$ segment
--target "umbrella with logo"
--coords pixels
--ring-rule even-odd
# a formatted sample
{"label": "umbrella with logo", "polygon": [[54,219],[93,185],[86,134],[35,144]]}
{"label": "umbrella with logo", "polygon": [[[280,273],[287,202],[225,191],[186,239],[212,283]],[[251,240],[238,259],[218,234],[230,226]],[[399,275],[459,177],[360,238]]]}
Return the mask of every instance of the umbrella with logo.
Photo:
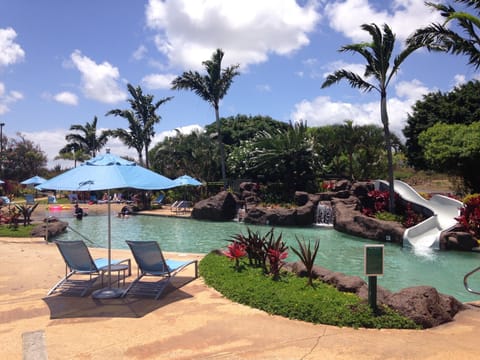
{"label": "umbrella with logo", "polygon": [[[170,179],[138,165],[134,162],[126,160],[117,156],[111,155],[108,149],[106,154],[100,155],[87,161],[81,165],[67,171],[35,187],[40,190],[88,191],[95,191],[106,190],[110,199],[110,189],[129,188],[144,190],[158,190],[171,188],[176,186],[174,182]],[[108,287],[94,292],[93,296],[99,298],[111,298],[121,296],[122,290],[112,288],[110,280],[111,276],[111,205],[108,201],[108,275],[109,280]]]}

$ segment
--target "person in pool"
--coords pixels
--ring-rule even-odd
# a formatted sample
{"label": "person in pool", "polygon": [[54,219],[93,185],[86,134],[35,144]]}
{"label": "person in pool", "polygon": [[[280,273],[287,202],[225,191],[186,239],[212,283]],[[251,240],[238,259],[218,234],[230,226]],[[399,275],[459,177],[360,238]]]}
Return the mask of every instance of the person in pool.
{"label": "person in pool", "polygon": [[129,208],[127,206],[123,206],[119,213],[118,212],[117,216],[123,218],[127,218],[131,212]]}
{"label": "person in pool", "polygon": [[74,213],[76,217],[78,220],[82,220],[84,216],[87,216],[88,214],[84,212],[84,210],[80,207],[79,206],[77,202],[74,207]]}

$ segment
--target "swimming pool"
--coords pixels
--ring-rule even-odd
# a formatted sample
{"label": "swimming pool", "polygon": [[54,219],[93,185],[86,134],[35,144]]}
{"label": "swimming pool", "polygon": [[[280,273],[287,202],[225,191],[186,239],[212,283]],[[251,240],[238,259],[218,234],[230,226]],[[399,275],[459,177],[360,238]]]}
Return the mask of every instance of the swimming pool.
{"label": "swimming pool", "polygon": [[[430,285],[436,287],[440,292],[452,295],[461,301],[480,300],[480,296],[468,293],[463,286],[463,277],[467,272],[480,265],[480,253],[445,251],[431,251],[424,253],[417,253],[411,249],[403,248],[396,244],[386,243],[385,248],[384,275],[378,277],[378,284],[394,292],[406,287],[421,285]],[[118,249],[127,249],[126,240],[157,240],[164,251],[198,253],[207,253],[214,249],[226,247],[231,236],[241,232],[246,233],[248,228],[244,223],[230,222],[210,222],[185,219],[150,216],[132,216],[126,219],[112,217],[112,247]],[[275,235],[282,233],[284,241],[289,245],[297,246],[295,238],[310,240],[320,239],[320,246],[316,263],[331,270],[359,276],[365,279],[363,267],[364,245],[377,243],[377,242],[347,235],[331,229],[313,227],[311,228],[275,228]],[[87,244],[92,247],[107,247],[107,216],[89,216],[80,221],[72,218],[65,219],[71,227],[90,240]],[[81,238],[73,231],[69,231],[58,238],[64,240]],[[480,276],[474,275],[470,286],[480,289]],[[271,228],[266,226],[248,226],[253,230],[265,233]],[[297,260],[293,252],[289,251],[288,262]]]}

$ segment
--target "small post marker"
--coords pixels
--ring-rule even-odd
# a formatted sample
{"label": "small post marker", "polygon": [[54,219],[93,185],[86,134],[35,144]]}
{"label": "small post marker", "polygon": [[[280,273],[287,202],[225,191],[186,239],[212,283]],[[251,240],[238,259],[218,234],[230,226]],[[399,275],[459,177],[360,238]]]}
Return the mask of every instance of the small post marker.
{"label": "small post marker", "polygon": [[364,250],[364,267],[365,275],[368,276],[368,301],[370,306],[375,313],[377,310],[377,276],[383,275],[384,259],[384,245],[365,245]]}

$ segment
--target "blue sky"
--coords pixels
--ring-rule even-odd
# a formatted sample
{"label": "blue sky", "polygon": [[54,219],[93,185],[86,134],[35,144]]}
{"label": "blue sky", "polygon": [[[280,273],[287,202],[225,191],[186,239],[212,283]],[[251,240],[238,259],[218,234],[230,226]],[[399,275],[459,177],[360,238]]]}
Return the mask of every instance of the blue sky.
{"label": "blue sky", "polygon": [[[49,158],[49,166],[56,164],[53,158],[65,144],[65,137],[71,124],[85,124],[97,116],[99,128],[127,127],[124,119],[104,115],[113,108],[128,109],[126,84],[140,85],[145,93],[153,94],[156,100],[169,96],[175,98],[160,107],[158,114],[163,118],[156,128],[156,140],[160,140],[177,128],[187,132],[214,122],[214,111],[208,104],[190,92],[169,90],[171,79],[187,70],[202,70],[201,62],[208,59],[217,47],[225,51],[223,66],[240,63],[241,76],[237,77],[221,104],[220,113],[225,117],[241,114],[252,115],[267,115],[284,122],[304,120],[311,126],[340,123],[348,119],[359,125],[372,123],[380,125],[378,93],[365,94],[351,88],[344,82],[326,89],[320,89],[326,75],[341,67],[363,73],[362,57],[336,51],[343,45],[369,40],[368,34],[359,28],[364,23],[389,24],[396,35],[399,47],[414,29],[440,20],[438,14],[425,7],[423,0],[370,1],[366,0],[317,1],[271,0],[101,0],[97,1],[63,0],[30,1],[26,0],[0,0],[0,122],[6,123],[2,131],[9,137],[15,137],[18,132],[39,145]],[[443,54],[433,54],[423,50],[410,55],[389,89],[389,112],[392,130],[399,136],[412,105],[425,94],[432,91],[450,91],[457,85],[477,77],[475,71],[466,65],[466,58]],[[134,152],[113,139],[109,145],[115,154],[136,156]]]}

